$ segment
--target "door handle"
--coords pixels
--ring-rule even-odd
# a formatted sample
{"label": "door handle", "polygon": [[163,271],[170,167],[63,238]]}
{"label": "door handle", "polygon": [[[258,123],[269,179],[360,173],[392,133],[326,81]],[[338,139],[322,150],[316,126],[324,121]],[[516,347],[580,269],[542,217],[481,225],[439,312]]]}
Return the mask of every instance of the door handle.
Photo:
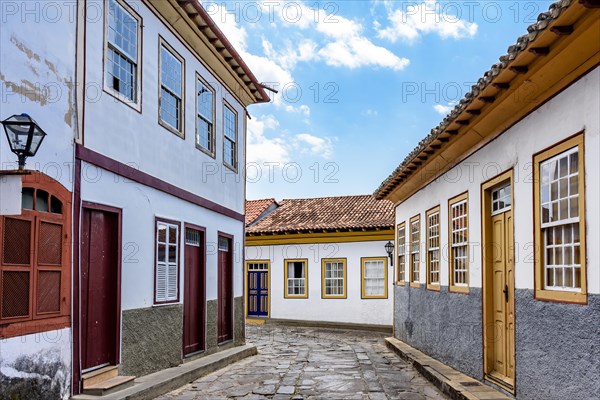
{"label": "door handle", "polygon": [[504,292],[505,296],[505,302],[508,303],[509,299],[509,294],[508,287],[509,286],[505,285],[505,288],[503,292]]}

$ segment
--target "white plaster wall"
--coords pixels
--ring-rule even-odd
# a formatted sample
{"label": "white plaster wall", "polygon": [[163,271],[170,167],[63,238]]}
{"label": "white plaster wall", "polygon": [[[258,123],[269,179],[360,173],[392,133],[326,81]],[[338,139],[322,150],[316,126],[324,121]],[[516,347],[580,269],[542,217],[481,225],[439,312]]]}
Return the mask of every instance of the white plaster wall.
{"label": "white plaster wall", "polygon": [[[246,261],[257,260],[270,260],[270,289],[269,294],[271,309],[270,318],[283,319],[381,325],[392,325],[393,299],[392,285],[394,277],[393,268],[388,267],[388,299],[361,299],[361,257],[388,257],[384,247],[386,241],[315,244],[262,246],[246,246]],[[347,299],[322,299],[322,265],[320,261],[325,258],[347,258]],[[284,299],[284,259],[308,258],[308,282],[309,294],[308,299]]]}
{"label": "white plaster wall", "polygon": [[[75,136],[75,92],[73,83],[75,79],[75,14],[71,2],[54,2],[49,6],[43,2],[4,2],[0,3],[0,121],[15,114],[28,113],[47,134],[36,156],[27,160],[25,168],[39,170],[56,179],[72,192],[73,140]],[[0,169],[17,169],[17,157],[10,151],[4,130],[0,127]]]}
{"label": "white plaster wall", "polygon": [[[93,165],[82,162],[82,175],[81,196],[82,200],[110,206],[122,209],[122,281],[121,306],[123,310],[150,307],[154,304],[155,216],[181,222],[182,231],[185,222],[206,228],[206,288],[207,300],[217,299],[217,249],[218,231],[234,236],[234,297],[242,296],[243,292],[242,252],[243,238],[243,222],[232,219],[184,201],[165,193],[125,179]],[[180,248],[180,302],[183,302],[184,254],[184,244]]]}
{"label": "white plaster wall", "polygon": [[[69,399],[71,383],[71,328],[44,332],[5,339],[0,339],[0,373],[10,378],[33,379],[51,382],[51,387],[60,387],[61,399]],[[19,370],[14,363],[20,359],[26,359],[33,362],[41,371],[46,364],[61,363],[60,367],[55,375],[50,376],[23,370]]]}
{"label": "white plaster wall", "polygon": [[495,140],[465,160],[438,179],[396,207],[396,223],[406,222],[408,230],[410,218],[420,212],[421,218],[421,255],[420,282],[425,283],[426,274],[425,259],[425,211],[440,204],[443,255],[441,266],[441,285],[448,285],[448,259],[447,254],[448,234],[448,199],[467,191],[469,195],[469,240],[471,244],[470,283],[471,287],[481,287],[482,281],[480,195],[482,183],[509,169],[514,171],[514,189],[513,209],[515,225],[515,287],[519,289],[534,289],[533,238],[533,180],[532,155],[551,146],[585,129],[585,180],[587,263],[588,293],[600,293],[600,228],[600,214],[597,209],[600,202],[600,187],[599,183],[600,169],[600,119],[598,113],[600,109],[600,68],[596,68],[578,81],[528,116]]}
{"label": "white plaster wall", "polygon": [[[243,158],[245,142],[244,134],[246,115],[244,108],[170,31],[142,1],[127,1],[143,20],[142,37],[142,57],[140,63],[142,70],[141,109],[140,113],[103,91],[104,1],[90,1],[89,9],[95,12],[88,19],[86,27],[86,97],[84,142],[86,147],[119,161],[130,165],[167,182],[241,213],[244,209],[244,199]],[[158,124],[159,61],[159,35],[185,59],[184,128],[185,140]],[[196,71],[215,89],[216,109],[215,131],[216,137],[216,159],[195,148],[196,116]],[[234,172],[223,165],[223,98],[238,112],[238,173]]]}

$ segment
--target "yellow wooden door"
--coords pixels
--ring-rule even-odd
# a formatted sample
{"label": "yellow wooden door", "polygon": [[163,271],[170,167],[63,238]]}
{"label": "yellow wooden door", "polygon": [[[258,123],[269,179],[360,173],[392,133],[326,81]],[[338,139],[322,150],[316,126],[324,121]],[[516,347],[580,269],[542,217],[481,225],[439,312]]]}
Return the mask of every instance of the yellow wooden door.
{"label": "yellow wooden door", "polygon": [[493,315],[494,327],[492,360],[487,364],[491,366],[490,376],[500,380],[512,387],[514,383],[515,366],[514,355],[514,247],[512,212],[511,210],[491,216],[492,240],[492,269],[491,280],[492,293],[490,300],[492,301],[491,308]]}

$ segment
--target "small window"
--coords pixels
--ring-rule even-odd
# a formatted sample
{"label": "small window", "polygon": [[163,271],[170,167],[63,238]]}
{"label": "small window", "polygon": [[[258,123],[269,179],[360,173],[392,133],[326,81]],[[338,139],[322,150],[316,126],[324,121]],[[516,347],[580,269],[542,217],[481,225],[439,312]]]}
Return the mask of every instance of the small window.
{"label": "small window", "polygon": [[308,298],[308,281],[307,260],[287,260],[284,262],[285,274],[285,298]]}
{"label": "small window", "polygon": [[346,259],[326,259],[322,261],[322,298],[346,298]]}
{"label": "small window", "polygon": [[229,251],[230,245],[230,239],[226,237],[219,236],[218,241],[218,247],[219,251]]}
{"label": "small window", "polygon": [[183,129],[184,107],[183,101],[184,81],[184,60],[161,39],[160,50],[160,83],[159,106],[159,120],[161,124],[178,135],[183,137]]}
{"label": "small window", "polygon": [[186,245],[196,247],[200,247],[200,231],[194,229],[186,228]]}
{"label": "small window", "polygon": [[427,288],[437,290],[440,288],[440,210],[439,206],[427,212],[427,257],[426,261],[427,271]]}
{"label": "small window", "polygon": [[397,232],[397,253],[398,257],[397,268],[397,282],[400,284],[404,284],[406,281],[406,227],[404,223],[398,225]]}
{"label": "small window", "polygon": [[197,147],[214,157],[215,152],[214,113],[215,94],[213,89],[206,83],[202,79],[198,79],[197,84],[197,124],[196,141]]}
{"label": "small window", "polygon": [[383,299],[388,297],[387,292],[387,258],[361,258],[361,270],[362,292],[362,299]]}
{"label": "small window", "polygon": [[492,215],[494,215],[507,211],[511,210],[511,184],[505,185],[492,191]]}
{"label": "small window", "polygon": [[410,242],[411,240],[410,249],[410,278],[411,286],[420,287],[420,220],[420,216],[418,215],[410,219]]}
{"label": "small window", "polygon": [[54,196],[51,196],[51,201],[50,212],[56,214],[62,214],[62,202]]}
{"label": "small window", "polygon": [[247,263],[248,271],[268,271],[269,269],[269,263],[267,262],[249,262]]}
{"label": "small window", "polygon": [[109,0],[108,3],[106,19],[107,35],[105,39],[105,86],[121,99],[131,103],[138,103],[138,88],[139,72],[138,63],[140,48],[139,44],[141,35],[140,18],[125,4],[118,0]]}
{"label": "small window", "polygon": [[581,134],[558,145],[534,157],[534,167],[536,191],[535,196],[535,215],[536,227],[535,236],[536,242],[541,244],[541,252],[537,246],[536,269],[536,298],[577,302],[585,302],[587,294],[586,282],[585,227],[585,208],[583,191],[585,187],[583,169],[583,135]]}
{"label": "small window", "polygon": [[22,190],[22,208],[25,210],[33,210],[34,208],[34,197],[35,189],[31,188],[26,188],[25,186]]}
{"label": "small window", "polygon": [[237,116],[233,109],[226,105],[224,105],[224,153],[223,155],[225,164],[236,171],[237,168]]}
{"label": "small window", "polygon": [[449,200],[449,220],[450,226],[449,249],[449,261],[450,269],[449,273],[450,285],[450,291],[468,293],[468,264],[469,258],[468,235],[468,195],[466,193]]}
{"label": "small window", "polygon": [[156,258],[155,281],[155,304],[165,303],[169,303],[178,301],[179,287],[179,224],[171,223],[165,221],[157,220],[156,225]]}
{"label": "small window", "polygon": [[47,192],[38,189],[37,191],[36,189],[36,196],[35,207],[36,211],[43,212],[48,212],[49,210],[49,196]]}

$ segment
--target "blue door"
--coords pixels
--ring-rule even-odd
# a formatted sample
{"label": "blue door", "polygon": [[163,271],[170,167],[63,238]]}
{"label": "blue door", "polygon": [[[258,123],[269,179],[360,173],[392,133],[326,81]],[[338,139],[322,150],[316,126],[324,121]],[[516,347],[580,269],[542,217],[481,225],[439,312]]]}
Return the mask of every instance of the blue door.
{"label": "blue door", "polygon": [[268,289],[269,283],[268,268],[268,264],[264,263],[249,263],[248,268],[248,317],[268,317],[269,306]]}

